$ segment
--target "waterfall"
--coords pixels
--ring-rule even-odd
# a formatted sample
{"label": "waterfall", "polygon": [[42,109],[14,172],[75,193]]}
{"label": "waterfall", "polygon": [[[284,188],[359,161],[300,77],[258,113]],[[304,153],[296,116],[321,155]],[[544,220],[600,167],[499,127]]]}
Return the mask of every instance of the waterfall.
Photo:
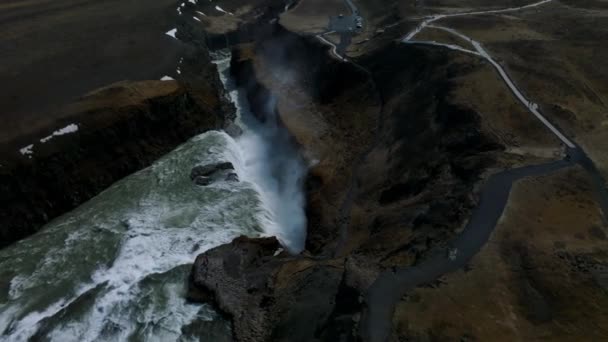
{"label": "waterfall", "polygon": [[[265,209],[258,217],[263,224],[265,235],[276,236],[283,246],[293,253],[298,253],[304,249],[306,233],[305,199],[303,183],[307,171],[307,167],[298,149],[285,128],[277,124],[277,120],[267,120],[260,122],[250,111],[246,96],[243,91],[237,88],[234,81],[229,74],[230,55],[225,53],[216,62],[221,79],[237,109],[237,122],[243,129],[243,134],[234,139],[230,149],[235,154],[240,156],[235,159],[243,161],[236,168],[241,179],[252,184],[258,193]],[[274,112],[274,104],[273,99],[269,99],[267,104],[271,109],[267,112]]]}

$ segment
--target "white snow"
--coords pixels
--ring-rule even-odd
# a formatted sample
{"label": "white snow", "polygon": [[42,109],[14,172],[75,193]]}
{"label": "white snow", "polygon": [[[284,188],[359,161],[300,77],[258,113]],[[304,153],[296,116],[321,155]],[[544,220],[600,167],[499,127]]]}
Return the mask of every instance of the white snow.
{"label": "white snow", "polygon": [[198,18],[194,16],[193,15],[193,19],[200,22],[202,21]]}
{"label": "white snow", "polygon": [[33,149],[34,145],[32,144],[31,144],[27,146],[22,148],[19,150],[22,155],[24,155],[31,156],[29,155],[33,154]]}
{"label": "white snow", "polygon": [[173,38],[177,39],[176,36],[177,29],[175,28],[174,28],[170,30],[165,33],[167,35]]}
{"label": "white snow", "polygon": [[203,16],[208,16],[204,13],[199,11],[196,11],[196,13]]}
{"label": "white snow", "polygon": [[164,76],[159,80],[164,81],[168,81],[173,80],[175,79],[169,76],[166,75]]}
{"label": "white snow", "polygon": [[78,131],[78,125],[76,124],[71,124],[67,126],[55,131],[50,135],[44,138],[40,139],[40,143],[45,143],[52,139],[53,137],[73,133]]}
{"label": "white snow", "polygon": [[230,15],[234,15],[233,13],[226,11],[219,6],[216,5],[215,8],[216,10]]}

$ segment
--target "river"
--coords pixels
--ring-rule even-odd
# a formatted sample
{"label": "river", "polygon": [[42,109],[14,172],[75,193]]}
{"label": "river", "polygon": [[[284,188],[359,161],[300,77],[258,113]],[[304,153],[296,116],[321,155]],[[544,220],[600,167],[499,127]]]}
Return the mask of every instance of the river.
{"label": "river", "polygon": [[[191,264],[199,253],[228,242],[239,235],[258,236],[276,235],[286,248],[296,252],[303,248],[306,224],[302,186],[306,166],[286,133],[271,120],[263,124],[254,119],[228,75],[229,55],[223,55],[217,62],[221,77],[237,107],[238,119],[244,133],[235,139],[223,132],[207,132],[191,139],[145,169],[127,177],[76,209],[50,222],[38,233],[0,251],[0,341],[46,340],[51,341],[230,341],[230,326],[208,305],[190,303],[185,299],[187,280]],[[190,171],[195,166],[226,161],[232,162],[241,182],[220,181],[205,187],[196,186],[190,179]]]}

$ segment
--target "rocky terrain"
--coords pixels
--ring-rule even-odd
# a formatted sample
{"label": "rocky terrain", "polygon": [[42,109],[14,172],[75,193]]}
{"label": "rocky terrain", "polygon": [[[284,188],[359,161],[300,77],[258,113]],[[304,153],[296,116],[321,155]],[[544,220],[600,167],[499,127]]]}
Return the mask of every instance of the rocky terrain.
{"label": "rocky terrain", "polygon": [[[447,49],[391,41],[416,26],[417,16],[429,13],[522,6],[527,2],[488,6],[423,2],[424,6],[408,6],[387,2],[391,15],[362,0],[361,10],[372,24],[360,34],[373,38],[348,47],[349,64],[332,57],[329,48],[316,39],[318,17],[306,28],[305,21],[312,12],[303,10],[304,2],[282,15],[280,25],[260,32],[254,43],[233,46],[233,64],[241,83],[269,92],[276,100],[275,112],[302,148],[312,165],[306,185],[308,196],[308,233],[305,252],[295,257],[277,251],[276,241],[241,239],[197,257],[191,280],[191,296],[213,301],[233,319],[235,338],[245,341],[286,340],[346,340],[378,338],[362,334],[367,291],[382,272],[416,266],[446,251],[451,240],[460,234],[479,203],[479,193],[489,175],[504,169],[562,159],[564,152],[555,136],[522,106],[492,68],[480,58]],[[526,340],[549,336],[593,338],[604,334],[586,335],[587,325],[602,326],[603,309],[572,320],[570,314],[583,304],[593,305],[602,293],[602,282],[562,284],[549,273],[526,271],[530,278],[510,275],[512,296],[497,297],[511,307],[510,321],[520,317],[532,326],[547,322],[544,327],[524,329],[517,320],[511,326],[473,302],[474,298],[494,304],[493,286],[481,285],[473,291],[468,282],[484,281],[502,284],[493,272],[502,262],[483,259],[500,236],[510,236],[498,251],[509,267],[526,269],[553,265],[566,268],[567,258],[537,250],[534,240],[522,242],[503,230],[528,232],[536,226],[530,222],[506,223],[518,202],[526,213],[517,214],[534,221],[550,214],[568,236],[575,236],[575,212],[550,208],[540,197],[591,210],[599,216],[584,219],[599,237],[606,229],[593,188],[597,183],[585,183],[586,174],[579,169],[568,168],[548,182],[517,186],[490,244],[464,268],[469,281],[450,274],[409,293],[397,304],[390,334],[394,340],[485,339],[503,336],[501,329],[511,329],[512,339]],[[418,39],[446,40],[448,36],[425,31]],[[579,291],[576,303],[557,298],[575,290]],[[450,304],[452,288],[467,306]],[[565,336],[560,329],[565,322],[572,325]],[[538,241],[547,242],[542,229],[538,228]],[[549,99],[538,100],[543,108],[549,108]],[[469,307],[475,310],[468,315],[459,311]],[[602,265],[594,254],[591,264]],[[601,170],[602,161],[591,154]],[[318,285],[322,293],[311,294]],[[554,191],[542,196],[538,191]],[[500,59],[510,68],[509,60]],[[485,320],[478,324],[480,314]]]}

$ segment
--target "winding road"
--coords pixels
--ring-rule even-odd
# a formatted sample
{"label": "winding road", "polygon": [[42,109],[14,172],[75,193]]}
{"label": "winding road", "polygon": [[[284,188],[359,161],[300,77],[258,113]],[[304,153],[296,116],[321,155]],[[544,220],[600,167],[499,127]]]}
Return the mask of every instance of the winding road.
{"label": "winding road", "polygon": [[[562,160],[503,171],[490,176],[484,184],[480,199],[480,204],[474,211],[463,233],[449,244],[458,251],[454,258],[448,258],[444,250],[437,250],[430,258],[415,266],[395,269],[383,272],[370,287],[365,297],[360,327],[360,335],[364,341],[387,341],[390,335],[393,314],[396,303],[404,294],[418,286],[431,282],[441,276],[464,267],[469,260],[478,253],[488,240],[505,208],[513,183],[525,177],[545,175],[576,164],[581,165],[591,177],[605,222],[608,222],[608,192],[605,181],[591,160],[579,146],[569,139],[544,116],[540,113],[536,104],[524,96],[522,92],[504,69],[479,42],[451,28],[430,24],[444,18],[461,16],[504,13],[528,9],[546,4],[554,0],[543,0],[525,6],[495,10],[464,12],[429,16],[415,29],[404,36],[401,42],[409,44],[423,44],[441,47],[477,56],[486,60],[495,68],[503,81],[518,100],[566,146],[566,157]],[[475,50],[470,50],[458,45],[441,43],[433,41],[417,41],[411,40],[426,27],[443,30],[471,44]]]}

